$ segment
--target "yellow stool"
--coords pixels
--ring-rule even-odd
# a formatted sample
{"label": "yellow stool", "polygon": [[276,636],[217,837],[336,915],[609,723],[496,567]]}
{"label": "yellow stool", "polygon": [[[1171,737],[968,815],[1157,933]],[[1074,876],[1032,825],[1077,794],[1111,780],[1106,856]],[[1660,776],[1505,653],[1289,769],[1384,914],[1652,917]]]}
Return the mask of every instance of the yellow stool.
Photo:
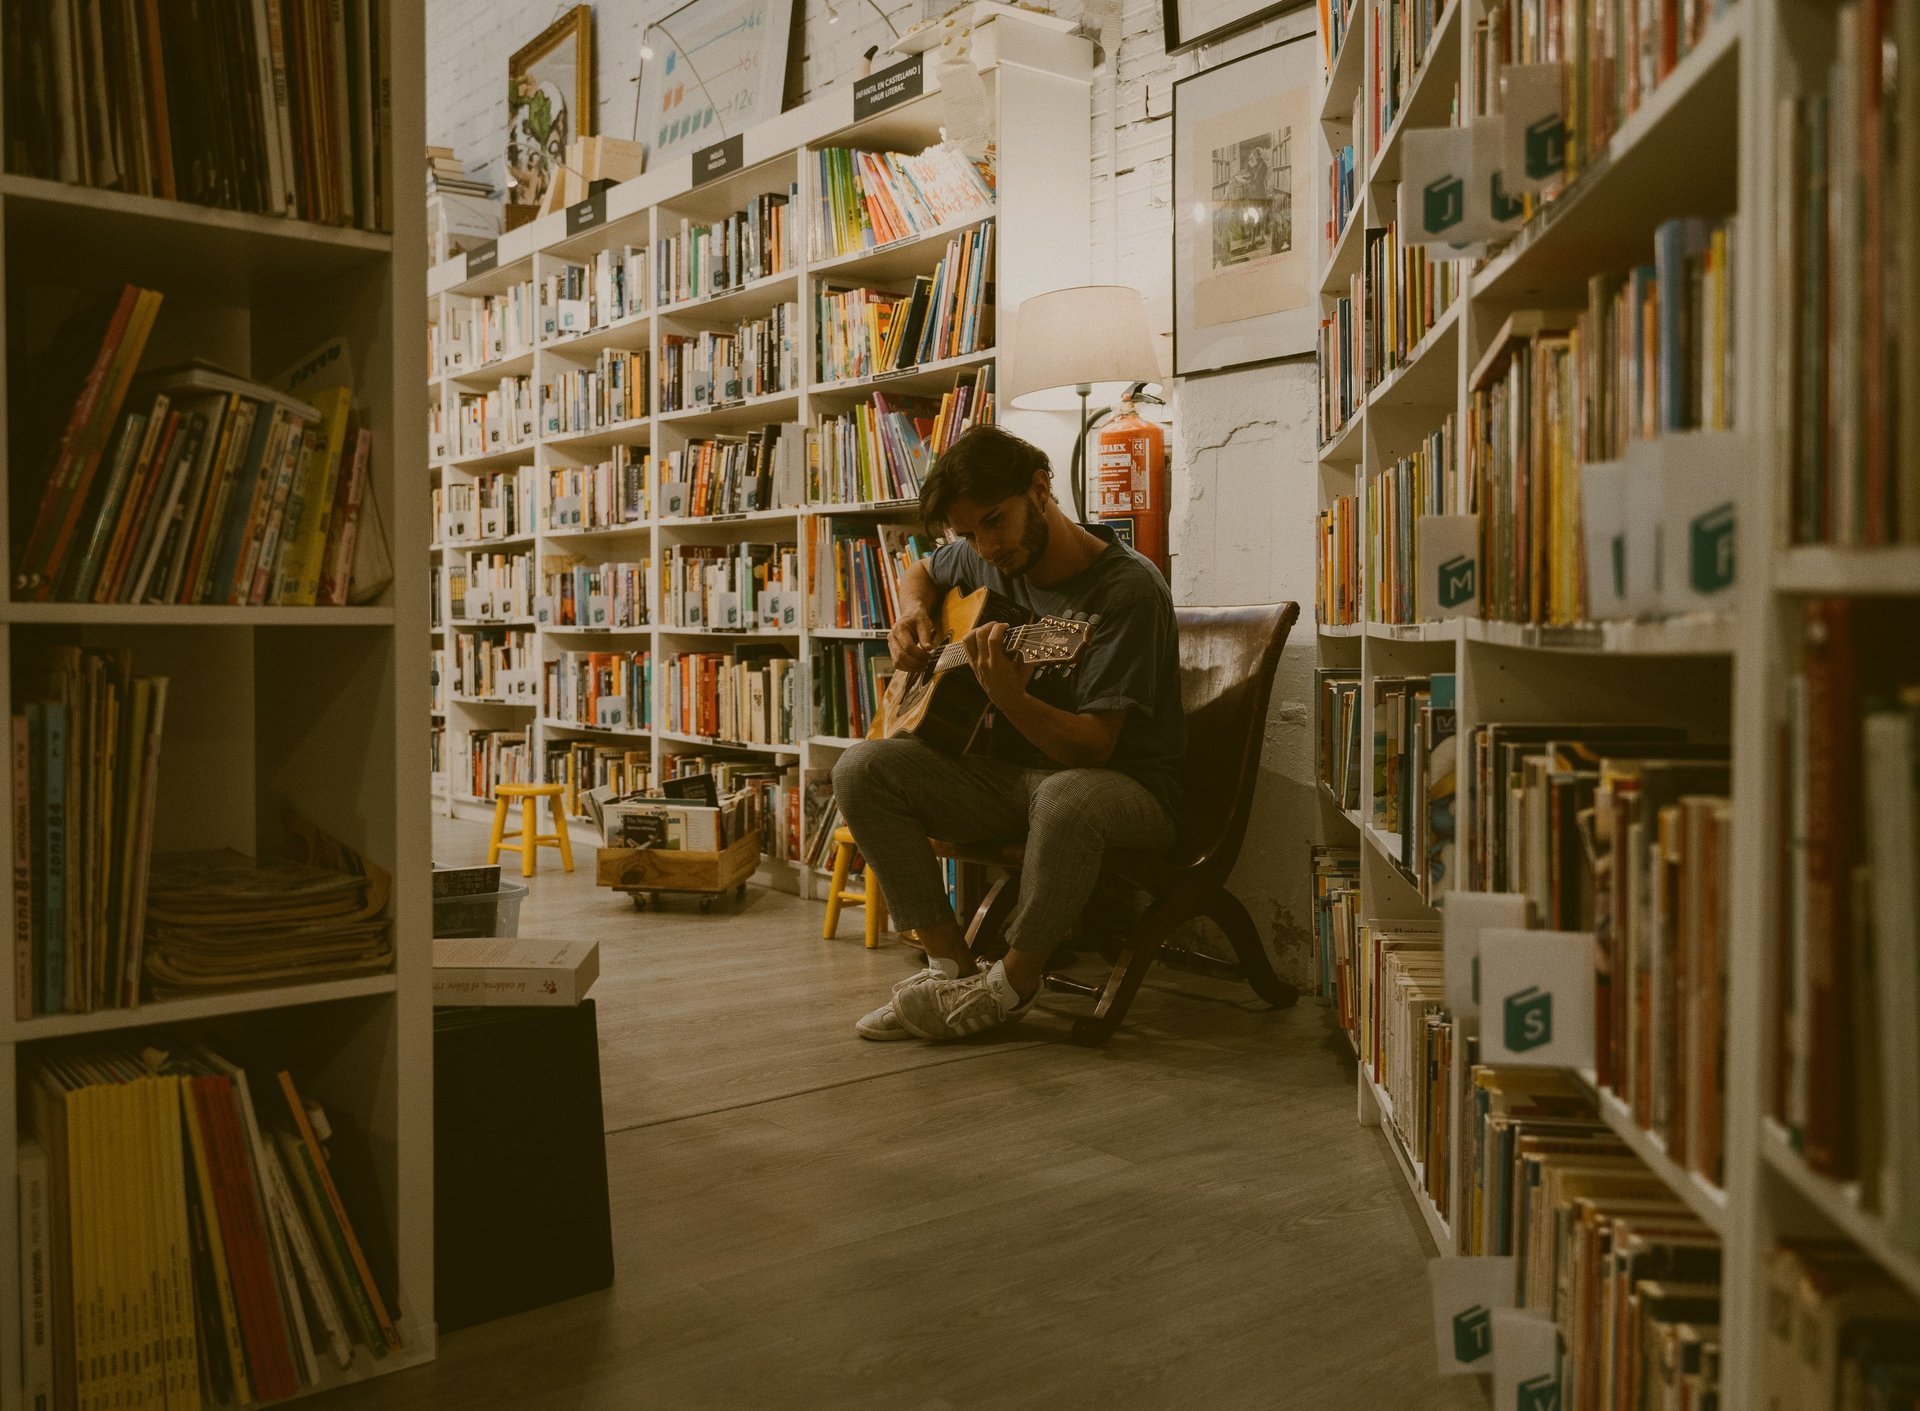
{"label": "yellow stool", "polygon": [[[502,850],[516,850],[522,853],[521,873],[524,878],[536,874],[538,848],[542,845],[557,845],[566,873],[574,870],[569,834],[561,800],[563,786],[556,783],[543,784],[502,784],[495,787],[495,807],[488,853],[488,864],[497,864]],[[521,804],[522,824],[518,842],[504,841],[510,806],[516,798]],[[550,835],[537,832],[539,800],[549,798],[557,832]]]}
{"label": "yellow stool", "polygon": [[887,920],[885,899],[871,864],[866,866],[864,890],[848,890],[846,885],[856,847],[850,828],[841,825],[834,832],[835,852],[823,934],[824,939],[834,939],[843,902],[865,906],[865,948],[877,948]]}

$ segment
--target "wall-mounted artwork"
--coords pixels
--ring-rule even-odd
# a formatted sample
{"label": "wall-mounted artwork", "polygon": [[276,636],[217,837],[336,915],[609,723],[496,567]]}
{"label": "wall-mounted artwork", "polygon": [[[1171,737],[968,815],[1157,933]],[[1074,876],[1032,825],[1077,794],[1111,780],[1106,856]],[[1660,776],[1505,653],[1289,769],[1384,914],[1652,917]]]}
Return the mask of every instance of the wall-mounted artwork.
{"label": "wall-mounted artwork", "polygon": [[1311,33],[1180,80],[1174,85],[1174,374],[1186,376],[1313,352],[1317,325],[1313,285],[1311,148],[1316,84],[1315,47]]}
{"label": "wall-mounted artwork", "polygon": [[643,39],[640,137],[648,149],[649,168],[656,171],[661,158],[708,147],[782,112],[793,0],[693,0],[646,28]]}
{"label": "wall-mounted artwork", "polygon": [[563,161],[569,141],[594,135],[592,6],[579,3],[511,57],[509,64],[506,162],[509,203],[537,206]]}
{"label": "wall-mounted artwork", "polygon": [[1165,52],[1172,54],[1201,45],[1215,43],[1229,35],[1304,4],[1307,0],[1162,0]]}

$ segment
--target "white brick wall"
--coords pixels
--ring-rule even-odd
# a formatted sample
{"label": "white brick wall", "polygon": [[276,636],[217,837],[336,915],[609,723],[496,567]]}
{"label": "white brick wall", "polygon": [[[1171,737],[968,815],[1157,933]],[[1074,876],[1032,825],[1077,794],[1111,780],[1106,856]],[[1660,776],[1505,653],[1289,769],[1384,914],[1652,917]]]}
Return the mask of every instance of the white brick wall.
{"label": "white brick wall", "polygon": [[[1311,358],[1195,380],[1173,393],[1175,595],[1182,602],[1225,604],[1294,599],[1302,608],[1277,680],[1253,821],[1232,885],[1267,938],[1283,973],[1302,983],[1310,978],[1313,942],[1304,850],[1318,827],[1311,730],[1314,550],[1313,365]],[[1207,51],[1170,57],[1163,50],[1159,0],[1125,0],[1119,33],[1095,78],[1092,99],[1093,193],[1088,234],[1093,279],[1134,285],[1143,292],[1157,328],[1171,325],[1172,84],[1175,79],[1312,27],[1310,6]],[[499,151],[504,142],[504,74],[509,54],[568,6],[528,10],[507,0],[427,0],[427,140],[454,147],[469,162]],[[631,136],[640,32],[647,21],[672,12],[681,0],[602,0],[596,7],[598,132]],[[868,0],[836,0],[842,19],[828,26],[825,0],[807,0],[800,32],[802,81],[809,95],[846,79],[864,50],[891,37]],[[876,0],[901,29],[922,13],[921,0]],[[1080,0],[1063,0],[1055,11],[1077,17]]]}

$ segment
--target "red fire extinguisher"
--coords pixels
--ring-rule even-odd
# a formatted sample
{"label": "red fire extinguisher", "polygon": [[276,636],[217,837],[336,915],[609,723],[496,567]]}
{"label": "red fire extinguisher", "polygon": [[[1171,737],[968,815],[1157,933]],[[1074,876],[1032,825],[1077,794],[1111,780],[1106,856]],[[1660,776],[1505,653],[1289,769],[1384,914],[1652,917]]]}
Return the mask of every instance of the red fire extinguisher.
{"label": "red fire extinguisher", "polygon": [[1123,398],[1117,416],[1100,428],[1096,442],[1095,519],[1112,527],[1118,537],[1150,560],[1170,579],[1169,519],[1171,486],[1164,428],[1139,416],[1132,395]]}

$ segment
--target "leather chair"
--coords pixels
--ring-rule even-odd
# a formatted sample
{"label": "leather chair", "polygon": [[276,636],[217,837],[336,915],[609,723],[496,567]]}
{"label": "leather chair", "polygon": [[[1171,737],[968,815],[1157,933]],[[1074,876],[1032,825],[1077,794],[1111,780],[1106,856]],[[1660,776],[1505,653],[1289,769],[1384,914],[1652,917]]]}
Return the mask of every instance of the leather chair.
{"label": "leather chair", "polygon": [[[1188,817],[1184,833],[1168,856],[1114,852],[1105,861],[1102,872],[1126,876],[1152,894],[1149,905],[1117,938],[1119,953],[1103,986],[1089,986],[1052,973],[1046,979],[1051,987],[1097,997],[1095,1010],[1073,1022],[1072,1039],[1087,1046],[1104,1043],[1121,1023],[1141,983],[1171,934],[1187,922],[1208,917],[1225,933],[1239,963],[1239,973],[1262,999],[1281,1009],[1296,1002],[1299,991],[1274,975],[1255,923],[1226,885],[1244,841],[1257,781],[1274,674],[1299,605],[1284,603],[1241,607],[1179,607],[1181,691],[1190,736],[1183,778]],[[963,846],[936,841],[936,853],[1002,870],[977,907],[967,932],[968,942],[983,958],[1002,948],[998,934],[1014,906],[1024,847]]]}

